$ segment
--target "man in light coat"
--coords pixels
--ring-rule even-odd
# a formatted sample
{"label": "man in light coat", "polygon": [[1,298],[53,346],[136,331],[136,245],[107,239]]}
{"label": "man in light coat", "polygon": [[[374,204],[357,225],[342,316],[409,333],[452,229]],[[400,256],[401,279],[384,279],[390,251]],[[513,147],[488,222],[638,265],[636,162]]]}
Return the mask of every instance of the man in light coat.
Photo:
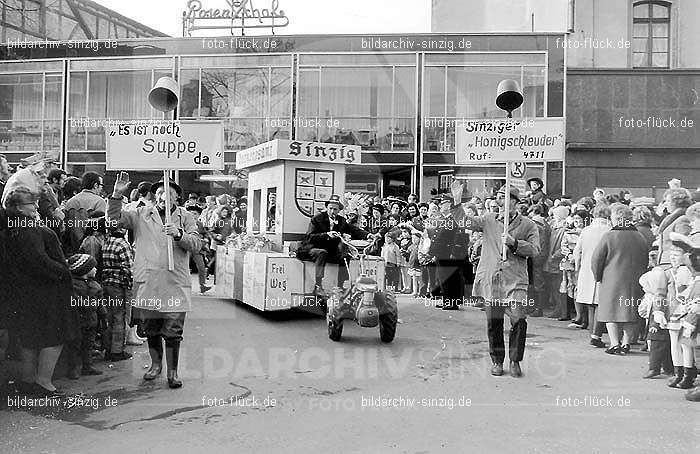
{"label": "man in light coat", "polygon": [[[151,189],[155,196],[155,205],[138,207],[135,211],[123,209],[122,198],[129,185],[128,173],[121,172],[116,182],[108,204],[108,217],[111,225],[133,230],[135,241],[134,276],[134,307],[138,309],[144,321],[152,364],[144,376],[145,380],[154,380],[162,372],[163,340],[165,344],[168,386],[177,389],[183,385],[176,375],[186,311],[191,309],[191,285],[189,265],[190,254],[198,252],[201,246],[195,221],[190,213],[175,204],[182,192],[179,186],[173,182],[169,182],[171,222],[166,224],[165,217],[166,202],[164,182],[154,183]],[[172,237],[174,270],[168,271],[168,237]]]}
{"label": "man in light coat", "polygon": [[[499,376],[503,374],[503,363],[505,356],[505,349],[503,336],[504,315],[508,315],[511,323],[509,343],[510,374],[515,377],[523,375],[519,364],[524,355],[527,326],[526,317],[526,307],[530,304],[527,297],[528,285],[527,257],[536,257],[540,251],[539,232],[533,221],[521,215],[516,206],[520,200],[518,188],[510,188],[509,223],[508,234],[504,233],[503,217],[505,210],[501,208],[500,213],[486,213],[481,216],[471,216],[466,213],[460,203],[455,210],[455,220],[464,223],[466,228],[483,232],[481,258],[477,267],[473,291],[473,296],[485,299],[490,356],[493,363],[491,370],[492,375]],[[459,181],[452,184],[452,192],[455,201],[461,201],[463,186]],[[504,208],[506,195],[504,186],[497,194],[497,203]],[[507,247],[506,261],[502,261],[502,251],[504,241]]]}

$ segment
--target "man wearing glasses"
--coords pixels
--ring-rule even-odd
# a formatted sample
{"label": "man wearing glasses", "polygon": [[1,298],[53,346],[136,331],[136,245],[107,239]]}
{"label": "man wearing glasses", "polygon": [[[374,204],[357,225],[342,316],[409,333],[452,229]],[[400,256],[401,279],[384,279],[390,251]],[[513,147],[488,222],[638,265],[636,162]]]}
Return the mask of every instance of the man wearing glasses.
{"label": "man wearing glasses", "polygon": [[107,207],[105,198],[102,195],[104,185],[102,176],[96,172],[85,172],[82,177],[82,191],[74,196],[66,202],[64,210],[66,215],[65,219],[67,235],[67,240],[65,245],[66,251],[66,255],[77,253],[84,236],[84,232],[89,218],[92,213],[96,211],[106,212]]}
{"label": "man wearing glasses", "polygon": [[[496,200],[500,208],[500,213],[488,212],[479,217],[467,214],[459,202],[462,196],[463,185],[457,181],[452,184],[452,193],[457,206],[453,214],[455,219],[459,223],[463,222],[466,228],[482,232],[482,254],[477,268],[472,295],[484,299],[487,318],[487,332],[489,343],[489,351],[493,364],[490,373],[495,376],[503,375],[503,363],[505,358],[504,331],[504,316],[509,316],[511,325],[509,344],[510,374],[514,377],[520,377],[522,373],[520,365],[524,355],[527,328],[526,309],[530,303],[527,297],[528,283],[527,258],[538,256],[540,247],[538,229],[532,220],[522,216],[517,208],[520,198],[518,189],[513,187],[507,195],[503,186],[499,191]],[[510,197],[508,234],[504,232],[505,197]],[[504,242],[507,247],[506,260],[502,260],[502,251]]]}

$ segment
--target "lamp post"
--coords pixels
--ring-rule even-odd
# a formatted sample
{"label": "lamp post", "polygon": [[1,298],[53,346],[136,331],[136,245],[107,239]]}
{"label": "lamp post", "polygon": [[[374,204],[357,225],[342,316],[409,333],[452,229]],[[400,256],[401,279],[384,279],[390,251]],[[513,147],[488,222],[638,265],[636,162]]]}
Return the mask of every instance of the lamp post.
{"label": "lamp post", "polygon": [[[515,80],[509,79],[505,79],[500,82],[497,87],[496,106],[507,112],[507,118],[512,118],[512,111],[520,107],[523,102],[523,97],[518,84]],[[504,234],[508,234],[510,215],[510,162],[506,162],[505,165],[506,180],[505,184],[504,229]],[[505,241],[503,241],[502,258],[503,262],[507,259],[507,247]]]}

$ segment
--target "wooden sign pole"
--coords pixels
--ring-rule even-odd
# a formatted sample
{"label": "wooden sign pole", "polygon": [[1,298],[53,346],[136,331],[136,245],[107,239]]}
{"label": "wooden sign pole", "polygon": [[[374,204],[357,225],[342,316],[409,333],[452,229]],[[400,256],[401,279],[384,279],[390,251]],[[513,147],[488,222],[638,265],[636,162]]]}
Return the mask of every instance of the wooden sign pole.
{"label": "wooden sign pole", "polygon": [[[504,235],[508,234],[509,226],[509,217],[511,199],[510,196],[510,163],[506,161],[506,176],[505,189],[504,220]],[[505,261],[507,260],[507,245],[505,239],[503,242],[502,256],[502,260]]]}
{"label": "wooden sign pole", "polygon": [[[163,174],[164,188],[165,192],[164,192],[166,204],[165,217],[165,223],[167,224],[171,223],[171,212],[172,202],[170,196],[170,186],[169,171],[164,169]],[[168,269],[170,271],[174,271],[173,244],[173,240],[172,236],[168,235],[167,238]]]}

